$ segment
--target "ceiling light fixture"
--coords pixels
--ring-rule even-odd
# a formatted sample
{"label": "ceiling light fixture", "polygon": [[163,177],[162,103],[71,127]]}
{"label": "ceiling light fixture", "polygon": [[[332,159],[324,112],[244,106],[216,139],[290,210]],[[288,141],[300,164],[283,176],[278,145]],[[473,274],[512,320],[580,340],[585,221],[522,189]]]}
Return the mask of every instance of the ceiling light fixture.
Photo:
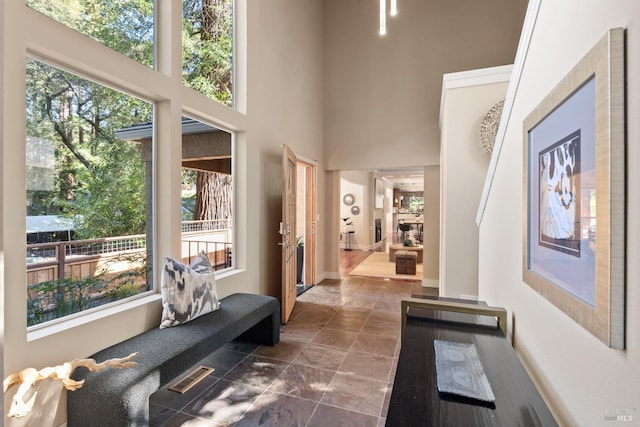
{"label": "ceiling light fixture", "polygon": [[[379,0],[380,7],[379,26],[379,35],[386,35],[386,0]],[[397,0],[390,0],[390,8],[389,15],[393,17],[397,15]]]}
{"label": "ceiling light fixture", "polygon": [[386,0],[380,0],[380,15],[379,20],[380,18],[379,27],[379,34],[381,35],[385,35],[386,33]]}

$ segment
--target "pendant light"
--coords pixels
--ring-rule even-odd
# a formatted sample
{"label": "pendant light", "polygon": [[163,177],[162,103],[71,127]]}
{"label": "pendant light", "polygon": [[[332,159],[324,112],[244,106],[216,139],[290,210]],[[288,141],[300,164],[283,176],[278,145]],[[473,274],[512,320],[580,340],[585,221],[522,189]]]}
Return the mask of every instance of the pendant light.
{"label": "pendant light", "polygon": [[379,34],[381,35],[385,35],[386,33],[386,0],[380,0],[380,14],[379,21],[380,19],[379,26]]}
{"label": "pendant light", "polygon": [[[380,7],[379,14],[379,33],[381,36],[386,34],[386,0],[379,0],[379,9]],[[397,15],[397,0],[390,0],[390,8],[389,15],[393,17]]]}

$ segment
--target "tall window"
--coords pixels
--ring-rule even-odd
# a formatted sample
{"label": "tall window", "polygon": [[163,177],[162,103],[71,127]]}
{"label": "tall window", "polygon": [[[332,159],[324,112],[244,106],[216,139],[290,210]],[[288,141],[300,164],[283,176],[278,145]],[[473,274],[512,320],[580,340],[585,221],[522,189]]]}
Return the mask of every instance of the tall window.
{"label": "tall window", "polygon": [[184,261],[190,261],[194,256],[203,251],[208,255],[216,271],[233,267],[233,230],[232,141],[231,134],[190,118],[184,117],[182,123],[182,254]]}
{"label": "tall window", "polygon": [[183,80],[184,84],[211,98],[229,106],[233,106],[233,0],[183,0]]}
{"label": "tall window", "polygon": [[100,42],[118,52],[150,67],[153,66],[154,15],[154,0],[123,0],[119,1],[109,0],[26,0],[26,5],[71,28]]}
{"label": "tall window", "polygon": [[27,249],[28,325],[34,325],[63,317],[150,290],[152,210],[151,185],[151,146],[118,138],[117,131],[139,123],[151,123],[153,105],[33,59],[26,59],[27,90],[26,94],[27,166]]}

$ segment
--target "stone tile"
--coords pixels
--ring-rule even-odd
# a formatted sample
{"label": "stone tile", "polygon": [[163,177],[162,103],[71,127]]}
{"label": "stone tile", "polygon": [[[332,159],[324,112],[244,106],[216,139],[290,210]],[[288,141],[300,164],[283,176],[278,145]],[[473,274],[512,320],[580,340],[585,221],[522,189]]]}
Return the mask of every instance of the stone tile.
{"label": "stone tile", "polygon": [[341,373],[356,375],[382,381],[387,382],[393,361],[393,357],[384,356],[376,354],[351,350],[347,355],[338,372]]}
{"label": "stone tile", "polygon": [[360,288],[361,291],[366,291],[375,293],[380,295],[386,291],[389,286],[388,280],[371,278],[371,279],[366,281]]}
{"label": "stone tile", "polygon": [[266,389],[271,383],[286,367],[287,363],[281,361],[250,355],[228,373],[225,375],[224,379],[238,382],[259,388]]}
{"label": "stone tile", "polygon": [[263,390],[243,384],[224,380],[220,380],[206,391],[201,394],[181,411],[185,413],[208,421],[210,425],[228,425],[238,421],[263,392]]}
{"label": "stone tile", "polygon": [[295,397],[266,392],[254,403],[241,420],[233,425],[239,427],[271,426],[303,427],[307,425],[308,421],[312,415],[317,403]]}
{"label": "stone tile", "polygon": [[396,312],[401,312],[401,298],[400,297],[396,298],[391,298],[384,300],[380,300],[375,303],[374,309],[380,311]]}
{"label": "stone tile", "polygon": [[[239,341],[228,344],[199,363],[216,368],[206,384],[185,402],[169,394],[158,398],[165,406],[151,400],[151,425],[194,427],[227,425],[256,426],[278,425],[367,427],[384,426],[400,347],[399,333],[400,325],[399,301],[401,297],[422,293],[420,283],[349,277],[339,281],[324,281],[302,294],[289,323],[281,328],[281,343],[272,348]],[[214,383],[215,377],[224,377]]]}
{"label": "stone tile", "polygon": [[335,371],[326,370],[314,367],[301,365],[291,364],[274,380],[268,390],[271,391],[314,401],[320,401],[324,393],[328,388],[329,384],[335,373]]}
{"label": "stone tile", "polygon": [[394,322],[400,325],[401,318],[401,314],[399,309],[398,312],[384,312],[372,311],[369,317],[368,321]]}
{"label": "stone tile", "polygon": [[353,350],[363,351],[388,356],[394,356],[397,348],[398,337],[391,335],[378,335],[363,333],[359,334],[352,347]]}
{"label": "stone tile", "polygon": [[328,321],[334,314],[334,309],[332,308],[323,309],[317,308],[313,308],[315,309],[302,310],[293,314],[290,319],[289,323],[299,325],[307,325],[320,327],[324,327]]}
{"label": "stone tile", "polygon": [[307,425],[307,427],[325,427],[329,426],[336,427],[375,427],[379,426],[379,419],[378,417],[320,404],[314,413],[311,419]]}
{"label": "stone tile", "polygon": [[363,294],[359,292],[354,293],[350,298],[343,306],[347,307],[360,308],[373,309],[377,302],[377,298],[373,298],[369,296]]}
{"label": "stone tile", "polygon": [[[227,347],[224,347],[214,352],[196,364],[192,369],[198,366],[204,365],[215,369],[211,375],[221,378],[245,358],[249,355],[246,351],[250,347],[241,345],[242,351],[233,350]],[[252,345],[252,351],[255,350],[256,346]]]}
{"label": "stone tile", "polygon": [[292,363],[315,367],[335,371],[339,368],[347,353],[348,350],[331,347],[310,344],[302,350],[302,352],[294,359]]}
{"label": "stone tile", "polygon": [[[177,413],[163,424],[162,423],[162,427],[180,427],[184,426],[195,427],[210,427],[215,424],[213,424],[209,421],[203,419],[199,419],[190,415],[182,413]],[[159,426],[159,425],[150,423],[150,427]]]}
{"label": "stone tile", "polygon": [[386,391],[388,387],[387,383],[378,381],[371,379],[338,372],[331,381],[330,387],[322,398],[321,403],[326,405],[338,407],[378,417],[380,415]]}
{"label": "stone tile", "polygon": [[312,341],[313,344],[317,344],[346,349],[350,348],[357,336],[357,333],[349,331],[335,329],[323,328]]}
{"label": "stone tile", "polygon": [[393,382],[392,382],[388,384],[388,388],[383,403],[381,414],[381,416],[386,418],[387,417],[393,386]]}
{"label": "stone tile", "polygon": [[253,352],[254,355],[278,360],[289,362],[293,360],[303,349],[305,345],[304,342],[292,340],[288,337],[282,337],[279,343],[274,346],[262,346]]}
{"label": "stone tile", "polygon": [[394,322],[370,321],[363,327],[362,332],[370,334],[377,334],[394,336],[399,338],[401,333],[401,328],[400,324],[395,324]]}
{"label": "stone tile", "polygon": [[281,340],[304,342],[308,343],[315,337],[322,328],[322,327],[316,325],[298,324],[293,324],[291,323],[284,326],[281,330],[280,336]]}
{"label": "stone tile", "polygon": [[355,332],[360,332],[364,325],[366,321],[366,317],[362,318],[342,316],[334,316],[327,324],[326,326],[333,329],[338,329]]}
{"label": "stone tile", "polygon": [[261,345],[240,340],[234,340],[224,345],[223,348],[230,350],[248,354],[251,353]]}
{"label": "stone tile", "polygon": [[[166,386],[160,389],[151,395],[149,399],[149,402],[163,407],[172,409],[177,411],[181,409],[203,392],[213,385],[219,379],[210,374],[185,393],[179,393],[166,389],[175,383],[178,379],[170,383]],[[188,369],[185,374],[190,371]]]}
{"label": "stone tile", "polygon": [[177,413],[177,411],[172,409],[167,408],[150,402],[149,415],[149,427],[160,426],[164,424],[164,423]]}
{"label": "stone tile", "polygon": [[369,317],[371,310],[367,309],[355,308],[345,307],[341,307],[336,310],[333,318],[358,319],[365,319],[365,320]]}
{"label": "stone tile", "polygon": [[340,288],[341,293],[347,293],[351,294],[359,290],[364,283],[366,282],[366,278],[355,276],[348,276],[344,278],[343,277],[341,285],[341,290]]}
{"label": "stone tile", "polygon": [[363,333],[376,334],[391,335],[399,337],[400,333],[400,313],[393,313],[381,311],[373,311],[365,324],[362,330]]}

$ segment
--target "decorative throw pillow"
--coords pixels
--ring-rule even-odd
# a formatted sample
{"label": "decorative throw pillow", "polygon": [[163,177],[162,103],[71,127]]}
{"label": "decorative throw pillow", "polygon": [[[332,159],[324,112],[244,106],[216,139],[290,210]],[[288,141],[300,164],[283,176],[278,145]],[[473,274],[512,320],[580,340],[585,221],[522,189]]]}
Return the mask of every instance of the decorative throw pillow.
{"label": "decorative throw pillow", "polygon": [[162,275],[161,287],[163,310],[160,328],[165,328],[180,325],[212,311],[217,310],[220,306],[217,293],[214,271],[206,254],[202,252],[187,266],[178,261],[165,257]]}

